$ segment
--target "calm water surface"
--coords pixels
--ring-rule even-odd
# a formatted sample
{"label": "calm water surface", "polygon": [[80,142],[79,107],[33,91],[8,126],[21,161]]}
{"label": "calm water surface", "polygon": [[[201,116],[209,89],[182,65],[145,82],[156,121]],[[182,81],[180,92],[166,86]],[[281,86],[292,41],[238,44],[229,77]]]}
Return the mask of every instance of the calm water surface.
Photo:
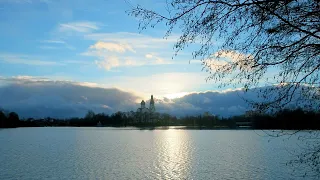
{"label": "calm water surface", "polygon": [[293,137],[289,139],[264,137],[258,135],[263,133],[258,131],[244,130],[176,130],[172,129],[166,130],[145,130],[101,128],[32,128],[0,129],[0,179],[256,179],[298,179],[292,175],[292,168],[284,164],[294,156],[289,153],[297,149],[297,139]]}

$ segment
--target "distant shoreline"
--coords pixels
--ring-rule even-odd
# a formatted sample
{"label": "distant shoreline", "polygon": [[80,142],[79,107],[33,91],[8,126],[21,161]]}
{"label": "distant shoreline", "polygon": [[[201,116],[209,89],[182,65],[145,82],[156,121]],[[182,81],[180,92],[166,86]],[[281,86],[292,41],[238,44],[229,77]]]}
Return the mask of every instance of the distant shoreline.
{"label": "distant shoreline", "polygon": [[299,131],[297,130],[306,131],[310,131],[308,130],[316,131],[320,131],[320,130],[312,129],[265,129],[245,128],[230,128],[226,127],[214,128],[207,127],[187,126],[159,126],[151,127],[153,126],[139,127],[135,126],[119,127],[105,126],[101,127],[93,126],[37,126],[39,127],[36,126],[32,127],[24,127],[4,128],[0,128],[0,130],[9,129],[28,128],[93,128],[100,129],[119,130],[255,130],[274,131],[283,131],[281,130],[290,131]]}
{"label": "distant shoreline", "polygon": [[29,127],[115,127],[119,128],[134,127],[140,129],[165,129],[208,130],[220,130],[243,129],[260,129],[299,130],[320,130],[320,112],[308,111],[304,111],[300,108],[295,110],[284,110],[280,111],[275,114],[247,114],[226,118],[210,115],[187,116],[178,118],[167,114],[159,114],[157,118],[150,120],[142,120],[135,116],[135,113],[118,112],[110,115],[101,113],[99,114],[89,111],[85,117],[81,118],[57,119],[48,117],[43,119],[35,119],[31,118],[25,119],[20,119],[17,113],[13,112],[6,114],[0,111],[0,128]]}

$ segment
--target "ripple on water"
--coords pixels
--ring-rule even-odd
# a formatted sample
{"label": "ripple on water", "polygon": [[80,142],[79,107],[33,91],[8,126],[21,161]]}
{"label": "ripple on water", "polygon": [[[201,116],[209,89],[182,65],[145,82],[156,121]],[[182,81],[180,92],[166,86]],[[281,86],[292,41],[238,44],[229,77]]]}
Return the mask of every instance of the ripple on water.
{"label": "ripple on water", "polygon": [[19,128],[0,131],[0,179],[275,179],[298,179],[290,175],[291,168],[282,164],[291,158],[288,150],[296,149],[297,140],[293,138],[285,142],[278,139],[268,142],[269,139],[257,135],[252,131],[221,131],[175,130],[176,129],[150,131],[146,130],[118,130],[106,128]]}

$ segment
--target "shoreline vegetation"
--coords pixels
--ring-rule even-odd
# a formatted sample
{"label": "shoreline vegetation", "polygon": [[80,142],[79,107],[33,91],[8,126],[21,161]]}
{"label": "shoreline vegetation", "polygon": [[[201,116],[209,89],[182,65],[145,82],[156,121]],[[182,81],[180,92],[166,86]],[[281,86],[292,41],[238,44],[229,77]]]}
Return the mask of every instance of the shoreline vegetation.
{"label": "shoreline vegetation", "polygon": [[20,119],[18,114],[14,112],[6,113],[0,110],[0,128],[32,127],[134,127],[134,128],[150,130],[155,129],[170,129],[170,127],[175,126],[174,129],[200,129],[204,130],[235,129],[270,129],[293,130],[320,130],[320,111],[317,112],[313,111],[305,111],[301,109],[296,109],[292,110],[287,109],[271,114],[252,113],[252,112],[237,116],[228,117],[228,118],[205,114],[203,115],[178,117],[163,113],[158,113],[157,117],[150,122],[139,121],[139,118],[135,117],[133,112],[118,112],[110,115],[101,113],[97,114],[89,110],[85,117],[81,118],[69,118],[65,119],[51,118],[50,117],[38,119],[32,118],[24,119]]}

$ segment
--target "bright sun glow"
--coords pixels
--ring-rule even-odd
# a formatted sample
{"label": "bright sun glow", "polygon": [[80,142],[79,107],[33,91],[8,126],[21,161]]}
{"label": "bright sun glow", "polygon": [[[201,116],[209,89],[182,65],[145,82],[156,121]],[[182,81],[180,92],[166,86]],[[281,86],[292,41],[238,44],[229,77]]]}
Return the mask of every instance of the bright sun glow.
{"label": "bright sun glow", "polygon": [[173,99],[182,97],[190,93],[185,92],[181,92],[179,93],[174,93],[165,95],[166,98]]}

